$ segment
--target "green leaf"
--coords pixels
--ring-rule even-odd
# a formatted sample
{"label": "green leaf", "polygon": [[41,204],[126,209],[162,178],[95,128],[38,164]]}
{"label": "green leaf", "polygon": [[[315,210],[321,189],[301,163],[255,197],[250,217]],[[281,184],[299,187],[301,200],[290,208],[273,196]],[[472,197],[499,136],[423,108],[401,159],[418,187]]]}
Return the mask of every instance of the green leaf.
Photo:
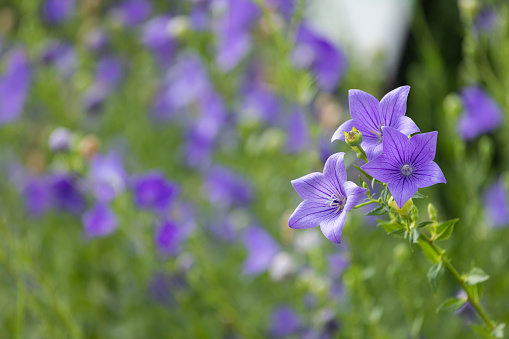
{"label": "green leaf", "polygon": [[388,221],[378,220],[378,226],[382,227],[388,234],[391,234],[397,231],[402,230],[404,231],[404,226],[395,221]]}
{"label": "green leaf", "polygon": [[373,177],[368,174],[359,167],[358,165],[354,164],[353,164],[355,168],[369,179],[369,180],[373,180]]}
{"label": "green leaf", "polygon": [[382,215],[387,213],[388,211],[387,207],[383,205],[379,205],[371,211],[365,214],[367,216],[378,215]]}
{"label": "green leaf", "polygon": [[427,196],[425,196],[419,192],[418,191],[410,198],[414,199],[425,198],[427,198]]}
{"label": "green leaf", "polygon": [[423,252],[423,253],[426,257],[429,260],[433,263],[437,263],[438,261],[438,255],[432,246],[425,240],[421,239],[419,242],[419,246],[420,246]]}
{"label": "green leaf", "polygon": [[421,228],[430,224],[432,224],[435,222],[431,221],[425,221],[420,223],[415,227],[420,228]]}
{"label": "green leaf", "polygon": [[465,283],[468,285],[475,285],[485,281],[489,279],[490,276],[483,271],[482,269],[475,267],[470,270],[470,271],[465,278]]}
{"label": "green leaf", "polygon": [[419,238],[421,233],[419,229],[417,228],[412,228],[409,233],[409,242],[411,246],[413,243],[417,243],[419,242]]}
{"label": "green leaf", "polygon": [[474,324],[471,324],[472,328],[476,334],[478,334],[481,338],[488,339],[492,339],[494,338],[491,334],[489,329],[485,326],[478,325]]}
{"label": "green leaf", "polygon": [[382,192],[381,195],[381,199],[383,204],[387,205],[388,189],[387,185]]}
{"label": "green leaf", "polygon": [[466,297],[461,299],[452,297],[447,299],[441,304],[437,307],[436,312],[437,313],[441,311],[449,311],[453,312],[459,310],[467,301]]}
{"label": "green leaf", "polygon": [[429,269],[427,274],[428,280],[432,289],[433,293],[436,295],[439,282],[442,276],[444,271],[442,263],[440,262],[441,263],[437,263],[434,265]]}
{"label": "green leaf", "polygon": [[436,228],[435,232],[435,236],[433,237],[434,241],[443,240],[444,240],[448,239],[451,235],[455,224],[459,219],[453,219],[451,220],[439,223]]}

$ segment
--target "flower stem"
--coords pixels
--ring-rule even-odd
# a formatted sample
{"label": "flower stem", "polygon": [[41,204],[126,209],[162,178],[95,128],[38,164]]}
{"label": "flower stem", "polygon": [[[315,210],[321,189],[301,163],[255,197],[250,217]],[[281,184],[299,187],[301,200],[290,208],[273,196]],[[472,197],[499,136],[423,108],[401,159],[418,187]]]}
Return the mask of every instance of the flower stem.
{"label": "flower stem", "polygon": [[437,245],[429,238],[421,233],[421,238],[430,245],[437,254],[439,259],[446,268],[453,276],[458,282],[462,288],[466,293],[470,302],[476,311],[490,329],[493,330],[497,327],[494,321],[492,321],[476,299],[472,294],[472,290],[466,285],[465,281],[451,262],[450,259],[445,256],[446,251],[442,249]]}
{"label": "flower stem", "polygon": [[366,202],[355,206],[353,209],[357,209],[373,203],[379,203],[379,200],[373,200]]}

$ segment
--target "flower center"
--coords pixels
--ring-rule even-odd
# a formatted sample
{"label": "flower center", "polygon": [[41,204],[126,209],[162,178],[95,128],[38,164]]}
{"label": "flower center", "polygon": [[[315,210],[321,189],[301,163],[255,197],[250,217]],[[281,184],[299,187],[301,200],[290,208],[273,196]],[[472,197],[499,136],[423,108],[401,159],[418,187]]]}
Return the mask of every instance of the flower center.
{"label": "flower center", "polygon": [[406,164],[402,166],[401,166],[400,170],[401,174],[405,176],[409,176],[413,173],[414,169],[411,165],[407,164]]}
{"label": "flower center", "polygon": [[382,143],[383,139],[383,135],[382,128],[384,126],[379,126],[378,129],[378,131],[372,131],[374,130],[370,131],[377,137],[377,144],[378,144]]}
{"label": "flower center", "polygon": [[346,202],[346,197],[343,196],[339,194],[336,189],[335,194],[332,194],[330,198],[329,199],[327,206],[336,208],[337,209],[333,213],[338,213],[342,212],[345,206]]}

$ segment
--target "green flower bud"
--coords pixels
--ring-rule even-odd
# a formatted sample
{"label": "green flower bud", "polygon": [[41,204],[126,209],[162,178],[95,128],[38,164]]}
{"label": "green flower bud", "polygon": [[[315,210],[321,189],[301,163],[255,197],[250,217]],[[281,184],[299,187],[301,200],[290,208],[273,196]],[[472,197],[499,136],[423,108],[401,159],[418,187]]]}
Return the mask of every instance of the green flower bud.
{"label": "green flower bud", "polygon": [[432,203],[429,203],[428,206],[428,213],[429,217],[432,221],[436,221],[437,217],[437,215],[436,210]]}
{"label": "green flower bud", "polygon": [[360,145],[363,139],[363,136],[361,132],[359,131],[354,127],[353,127],[351,131],[347,133],[348,132],[344,131],[345,136],[345,140],[347,144],[353,147],[358,146]]}
{"label": "green flower bud", "polygon": [[392,208],[399,214],[402,216],[406,216],[409,215],[413,205],[413,202],[411,198],[404,204],[402,208],[399,208],[392,196],[389,201],[388,205]]}

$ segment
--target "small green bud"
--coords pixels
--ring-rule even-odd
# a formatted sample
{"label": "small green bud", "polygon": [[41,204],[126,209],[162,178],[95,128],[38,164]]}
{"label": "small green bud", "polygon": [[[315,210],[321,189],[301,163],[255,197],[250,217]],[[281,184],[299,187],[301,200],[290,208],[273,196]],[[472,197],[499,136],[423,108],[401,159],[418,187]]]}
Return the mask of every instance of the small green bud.
{"label": "small green bud", "polygon": [[417,207],[414,205],[411,206],[410,219],[414,222],[416,222],[417,221],[419,217],[419,213]]}
{"label": "small green bud", "polygon": [[347,144],[353,147],[358,146],[360,145],[363,139],[363,136],[361,132],[359,131],[354,127],[353,127],[351,131],[347,133],[348,132],[344,131],[345,136],[345,140]]}
{"label": "small green bud", "polygon": [[388,205],[392,208],[399,214],[402,216],[408,216],[413,206],[413,202],[411,198],[404,204],[402,208],[399,208],[392,196],[389,201]]}
{"label": "small green bud", "polygon": [[428,206],[428,213],[429,217],[431,220],[436,222],[437,217],[437,213],[435,208],[433,204],[431,203],[429,203]]}

